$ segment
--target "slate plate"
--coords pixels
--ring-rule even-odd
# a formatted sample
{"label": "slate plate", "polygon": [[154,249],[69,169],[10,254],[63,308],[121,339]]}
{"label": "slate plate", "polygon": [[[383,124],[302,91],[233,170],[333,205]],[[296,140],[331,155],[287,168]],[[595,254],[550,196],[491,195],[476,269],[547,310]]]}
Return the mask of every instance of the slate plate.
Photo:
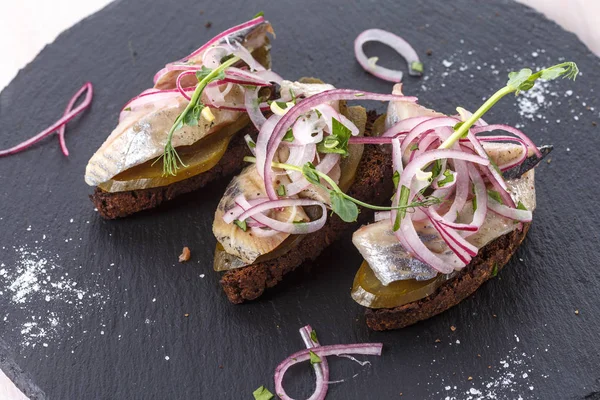
{"label": "slate plate", "polygon": [[[251,398],[251,392],[263,383],[273,389],[272,374],[276,365],[287,355],[303,347],[297,331],[305,323],[315,327],[323,344],[383,341],[385,354],[364,368],[347,360],[332,360],[332,379],[347,379],[331,387],[330,398],[359,399],[410,398],[535,398],[544,399],[599,398],[600,271],[597,168],[598,129],[591,123],[599,119],[600,63],[575,37],[526,7],[507,1],[399,2],[385,1],[356,4],[315,1],[242,2],[154,1],[118,1],[59,36],[0,94],[1,148],[32,135],[62,113],[66,99],[87,79],[96,85],[93,108],[69,127],[67,141],[73,156],[62,157],[55,137],[18,156],[0,160],[0,260],[0,335],[10,344],[20,364],[51,399]],[[398,332],[372,333],[365,326],[361,310],[347,294],[361,259],[347,240],[330,247],[318,261],[309,265],[255,303],[232,307],[223,295],[210,265],[214,243],[210,228],[213,212],[226,182],[217,183],[159,209],[122,221],[103,222],[93,210],[83,178],[84,164],[114,126],[121,104],[150,85],[153,73],[170,60],[179,58],[223,29],[247,19],[263,9],[278,33],[272,51],[275,70],[289,78],[313,75],[338,86],[388,92],[392,86],[365,74],[353,59],[352,41],[362,29],[378,27],[400,33],[423,55],[426,79],[406,78],[406,93],[419,96],[421,103],[449,113],[458,105],[473,109],[506,80],[506,72],[526,66],[543,67],[565,59],[577,61],[584,74],[575,83],[563,80],[544,87],[532,96],[506,99],[487,116],[489,121],[520,125],[537,143],[552,143],[557,147],[550,161],[538,168],[538,209],[527,240],[504,271],[461,305],[433,319]],[[286,383],[289,393],[301,398],[313,389],[309,366],[293,368]],[[184,244],[192,248],[193,261],[182,266],[175,261]],[[401,60],[382,47],[370,46],[368,54],[383,54],[382,63]]]}

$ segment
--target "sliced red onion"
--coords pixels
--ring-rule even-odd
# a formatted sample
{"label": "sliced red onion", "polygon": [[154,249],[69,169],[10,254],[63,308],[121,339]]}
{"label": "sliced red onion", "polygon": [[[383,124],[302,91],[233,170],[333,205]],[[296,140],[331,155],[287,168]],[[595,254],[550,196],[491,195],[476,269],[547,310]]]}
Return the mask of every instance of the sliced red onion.
{"label": "sliced red onion", "polygon": [[[475,152],[479,155],[483,157],[489,157],[487,153],[479,141],[478,137],[470,130],[467,133],[467,137],[471,143]],[[489,171],[494,178],[494,179],[502,188],[504,192],[508,189],[507,185],[502,176],[500,172],[496,170],[492,164],[490,163],[489,167]]]}
{"label": "sliced red onion", "polygon": [[[256,145],[249,134],[244,135],[244,139],[250,151],[253,155],[254,157],[256,154],[255,147]],[[252,142],[252,146],[251,144]]]}
{"label": "sliced red onion", "polygon": [[260,16],[251,20],[230,28],[222,32],[216,36],[187,56],[181,59],[169,64],[163,69],[157,72],[154,78],[155,85],[161,77],[168,72],[166,69],[173,64],[179,64],[187,62],[187,61],[200,55],[210,47],[215,45],[228,36],[232,36],[242,31],[259,25],[265,22],[264,17]]}
{"label": "sliced red onion", "polygon": [[499,124],[490,125],[475,127],[471,128],[471,131],[476,135],[480,133],[485,132],[496,130],[502,130],[510,133],[516,136],[524,141],[528,147],[532,149],[539,158],[541,158],[542,154],[533,141],[526,135],[521,131],[513,127],[507,125]]}
{"label": "sliced red onion", "polygon": [[202,65],[210,69],[214,69],[221,65],[221,59],[229,55],[233,52],[233,48],[231,46],[223,45],[217,45],[219,46],[214,46],[207,49],[202,56]]}
{"label": "sliced red onion", "polygon": [[236,202],[237,206],[229,210],[225,213],[223,217],[223,221],[228,224],[232,223],[234,220],[239,219],[239,216],[246,210],[256,205],[269,201],[267,198],[260,198],[248,200],[242,195],[235,198],[234,201]]}
{"label": "sliced red onion", "polygon": [[[93,96],[93,88],[92,83],[88,82],[82,86],[70,100],[67,105],[63,114],[64,117],[69,114],[72,110],[76,102],[82,94],[86,91],[88,91],[88,96],[90,96],[90,103]],[[68,157],[69,156],[69,152],[67,147],[65,138],[66,124],[63,124],[58,131],[59,141],[63,154]]]}
{"label": "sliced red onion", "polygon": [[505,205],[500,203],[493,199],[488,199],[488,208],[492,211],[502,216],[521,222],[530,222],[532,219],[532,212],[528,210],[523,210],[511,207]]}
{"label": "sliced red onion", "polygon": [[[0,157],[6,156],[18,153],[24,150],[60,129],[58,133],[63,154],[68,155],[68,151],[64,142],[64,129],[62,129],[65,125],[79,114],[90,106],[93,96],[93,86],[90,82],[86,82],[69,102],[65,111],[67,110],[60,119],[44,130],[36,135],[8,149],[0,150]],[[72,107],[78,99],[86,91],[86,95],[82,103],[73,109]]]}
{"label": "sliced red onion", "polygon": [[454,118],[448,117],[435,117],[427,120],[417,125],[412,129],[409,132],[402,142],[402,154],[404,155],[406,151],[420,135],[431,130],[442,127],[451,127],[457,124],[456,123],[460,122]]}
{"label": "sliced red onion", "polygon": [[294,400],[288,396],[283,387],[283,379],[285,374],[290,367],[298,363],[310,360],[310,351],[316,354],[322,359],[329,356],[339,356],[347,354],[374,355],[381,355],[383,344],[379,343],[363,343],[359,344],[336,345],[313,347],[315,348],[302,350],[291,355],[279,364],[275,371],[274,377],[276,394],[283,400]]}
{"label": "sliced red onion", "polygon": [[[318,117],[317,113],[311,112],[306,115],[302,116],[294,123],[293,128],[294,142],[296,142],[303,145],[319,143],[323,138],[323,129],[325,126],[323,119]],[[329,129],[331,129],[331,121],[329,124]]]}
{"label": "sliced red onion", "polygon": [[407,118],[400,121],[392,126],[384,132],[381,136],[384,137],[394,137],[400,134],[405,134],[407,133],[421,123],[434,118],[435,117],[410,117],[412,118]]}
{"label": "sliced red onion", "polygon": [[[325,155],[315,167],[317,171],[327,174],[338,164],[340,158],[339,154],[329,153]],[[286,193],[288,196],[295,195],[301,192],[309,187],[310,183],[302,176],[297,180],[286,186]]]}
{"label": "sliced red onion", "polygon": [[[128,101],[123,107],[119,116],[119,123],[123,119],[128,116],[130,112],[137,108],[141,107],[147,104],[153,104],[159,101],[177,97],[181,95],[179,89],[169,89],[165,90],[149,89]],[[183,88],[183,91],[188,92],[192,92],[196,89],[193,86],[188,88]],[[131,109],[131,111],[126,111],[126,109]]]}
{"label": "sliced red onion", "polygon": [[[267,120],[260,129],[257,139],[256,146],[256,160],[257,170],[260,176],[265,179],[266,159],[268,151],[268,144],[274,129],[282,118],[283,117],[273,113]],[[272,180],[270,175],[269,177],[269,181],[264,180],[267,188],[272,185]],[[271,172],[271,164],[273,157],[270,158],[268,168]]]}
{"label": "sliced red onion", "polygon": [[[394,137],[369,137],[362,136],[358,137],[350,137],[348,143],[353,144],[376,144],[380,145],[387,144],[391,144]],[[401,135],[398,137],[402,139]]]}
{"label": "sliced red onion", "polygon": [[451,222],[455,221],[458,212],[462,210],[468,198],[470,187],[468,173],[467,163],[460,160],[453,160],[454,167],[457,174],[456,179],[456,186],[454,200],[449,210],[444,216],[447,221]]}
{"label": "sliced red onion", "polygon": [[236,43],[234,46],[234,51],[231,53],[238,57],[248,65],[252,71],[262,71],[266,69],[251,55],[248,49],[241,45]]}
{"label": "sliced red onion", "polygon": [[[315,200],[303,199],[284,199],[280,200],[267,201],[256,205],[245,211],[237,218],[242,221],[250,217],[270,228],[279,232],[294,234],[305,234],[315,232],[323,227],[327,219],[327,210],[324,204]],[[299,207],[311,206],[320,206],[322,210],[322,214],[320,218],[314,221],[298,223],[291,223],[279,221],[266,216],[263,212],[273,209],[287,207]]]}
{"label": "sliced red onion", "polygon": [[[232,79],[237,79],[247,84],[251,84],[257,86],[270,86],[273,84],[269,80],[262,77],[256,72],[250,72],[233,66],[228,68],[225,72],[225,77]],[[267,73],[272,71],[263,70],[263,72]]]}
{"label": "sliced red onion", "polygon": [[311,109],[323,103],[344,100],[361,100],[400,101],[416,101],[417,98],[394,95],[379,94],[345,89],[334,89],[323,92],[302,100],[288,111],[277,123],[277,124],[269,135],[266,151],[266,155],[264,163],[259,170],[262,169],[267,193],[272,200],[279,198],[272,184],[272,169],[271,165],[278,147],[288,128],[290,128],[297,118]]}
{"label": "sliced red onion", "polygon": [[[511,207],[515,208],[516,206],[512,198],[508,192],[495,177],[500,174],[493,174],[489,168],[480,168],[481,172],[486,176],[496,191],[498,192],[504,203]],[[505,183],[502,177],[502,181],[505,185]]]}
{"label": "sliced red onion", "polygon": [[259,77],[269,82],[278,83],[280,86],[283,81],[283,78],[279,75],[271,70],[263,70],[261,71],[256,71],[254,74]]}
{"label": "sliced red onion", "polygon": [[176,87],[181,95],[189,101],[191,100],[191,98],[186,92],[182,86],[182,79],[186,77],[186,76],[195,75],[195,71],[187,71],[178,75],[177,79],[176,80]]}
{"label": "sliced red onion", "polygon": [[245,90],[245,103],[246,111],[250,119],[256,128],[259,132],[261,128],[266,121],[266,119],[262,113],[259,106],[258,92],[261,89],[257,87],[253,89],[247,88]]}
{"label": "sliced red onion", "polygon": [[[315,372],[316,378],[315,390],[308,400],[324,400],[328,391],[329,375],[329,369],[326,357],[322,357],[320,363],[313,364],[313,368]],[[313,331],[312,326],[308,325],[300,329],[300,333],[307,349],[313,349],[320,346],[318,340],[313,340],[311,335]]]}
{"label": "sliced red onion", "polygon": [[354,48],[355,56],[360,65],[368,72],[381,79],[392,82],[401,82],[403,75],[402,71],[390,69],[376,65],[376,59],[368,59],[363,49],[363,45],[367,42],[374,41],[380,42],[387,45],[392,48],[402,56],[407,61],[410,75],[419,76],[422,74],[423,66],[416,52],[409,43],[402,38],[390,32],[379,29],[370,29],[359,34],[354,43]]}

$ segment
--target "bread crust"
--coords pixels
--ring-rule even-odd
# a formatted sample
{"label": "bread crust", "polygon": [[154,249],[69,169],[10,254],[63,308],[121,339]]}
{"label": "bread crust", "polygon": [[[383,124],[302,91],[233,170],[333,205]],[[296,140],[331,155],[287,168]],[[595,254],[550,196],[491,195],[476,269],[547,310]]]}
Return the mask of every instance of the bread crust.
{"label": "bread crust", "polygon": [[[282,280],[285,275],[294,270],[307,260],[313,260],[320,255],[323,250],[346,233],[354,231],[361,225],[372,219],[373,211],[362,208],[356,223],[344,223],[337,215],[329,216],[325,226],[318,231],[306,236],[300,246],[275,259],[255,264],[245,267],[225,272],[220,281],[224,291],[230,301],[236,304],[255,299],[262,295],[266,289],[274,286]],[[366,146],[353,184],[348,192],[349,195],[366,202],[377,204],[382,204],[389,200],[393,190],[391,155],[380,150],[378,146]],[[368,112],[366,132],[370,132],[370,128],[377,117],[376,113]]]}
{"label": "bread crust", "polygon": [[118,192],[106,192],[96,186],[93,194],[89,196],[101,216],[106,219],[113,219],[122,218],[141,211],[151,209],[180,195],[194,191],[203,187],[214,180],[233,175],[241,170],[244,165],[243,157],[251,154],[243,137],[248,134],[255,139],[258,134],[254,126],[251,124],[235,134],[221,160],[210,170],[189,178],[166,186],[146,189]]}
{"label": "bread crust", "polygon": [[373,330],[380,331],[398,329],[412,325],[418,322],[432,317],[456,305],[472,294],[486,281],[496,275],[493,270],[499,271],[505,266],[525,238],[531,223],[525,223],[522,230],[517,229],[500,237],[483,247],[465,268],[456,277],[442,285],[438,290],[428,297],[398,307],[386,309],[366,309],[366,324]]}

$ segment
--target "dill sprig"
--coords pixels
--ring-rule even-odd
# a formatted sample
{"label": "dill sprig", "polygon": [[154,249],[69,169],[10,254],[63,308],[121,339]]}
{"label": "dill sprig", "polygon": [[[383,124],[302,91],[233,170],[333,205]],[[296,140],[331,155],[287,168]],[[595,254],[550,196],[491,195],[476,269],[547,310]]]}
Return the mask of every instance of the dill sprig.
{"label": "dill sprig", "polygon": [[185,125],[193,126],[197,126],[203,108],[205,107],[201,100],[202,93],[206,86],[211,82],[223,78],[225,69],[240,61],[240,57],[231,57],[216,68],[212,70],[204,67],[195,74],[199,82],[196,87],[190,101],[186,107],[177,118],[169,131],[167,141],[165,145],[163,153],[153,164],[161,160],[163,161],[163,176],[171,175],[175,176],[180,166],[187,167],[184,163],[173,146],[172,141],[174,133]]}

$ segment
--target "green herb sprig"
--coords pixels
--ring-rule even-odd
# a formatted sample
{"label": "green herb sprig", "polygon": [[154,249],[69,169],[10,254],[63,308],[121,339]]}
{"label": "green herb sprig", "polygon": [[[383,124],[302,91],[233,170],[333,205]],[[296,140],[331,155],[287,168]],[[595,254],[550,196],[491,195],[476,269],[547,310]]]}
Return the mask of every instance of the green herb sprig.
{"label": "green herb sprig", "polygon": [[454,133],[440,145],[439,149],[447,149],[451,147],[460,139],[466,136],[472,125],[476,122],[494,105],[502,98],[508,94],[513,93],[517,95],[522,91],[527,91],[534,87],[536,81],[541,78],[548,81],[560,77],[575,80],[579,72],[577,65],[573,62],[565,62],[539,71],[535,73],[529,68],[524,68],[517,72],[513,72],[509,73],[506,85],[489,98],[469,119],[456,125]]}
{"label": "green herb sprig", "polygon": [[[439,198],[430,196],[421,201],[415,202],[401,206],[395,207],[389,207],[372,205],[359,200],[343,192],[331,177],[324,173],[317,170],[313,164],[309,162],[300,167],[288,164],[272,162],[271,165],[276,168],[301,172],[306,180],[310,183],[323,188],[328,191],[331,199],[331,210],[336,214],[345,222],[352,222],[356,221],[359,213],[358,206],[378,211],[383,211],[400,210],[404,212],[419,207],[427,207],[442,202]],[[255,163],[257,158],[246,156],[243,161]],[[330,187],[324,185],[321,180],[325,181]]]}
{"label": "green herb sprig", "polygon": [[210,69],[203,66],[202,69],[196,72],[196,76],[199,82],[195,89],[190,101],[186,107],[177,118],[169,131],[166,144],[163,153],[153,164],[161,160],[163,161],[163,176],[171,175],[175,177],[180,166],[186,166],[173,146],[172,141],[174,133],[185,125],[193,126],[197,126],[201,116],[202,109],[205,107],[201,100],[201,96],[203,91],[210,82],[224,78],[224,70],[241,60],[237,56],[228,59],[214,69]]}

